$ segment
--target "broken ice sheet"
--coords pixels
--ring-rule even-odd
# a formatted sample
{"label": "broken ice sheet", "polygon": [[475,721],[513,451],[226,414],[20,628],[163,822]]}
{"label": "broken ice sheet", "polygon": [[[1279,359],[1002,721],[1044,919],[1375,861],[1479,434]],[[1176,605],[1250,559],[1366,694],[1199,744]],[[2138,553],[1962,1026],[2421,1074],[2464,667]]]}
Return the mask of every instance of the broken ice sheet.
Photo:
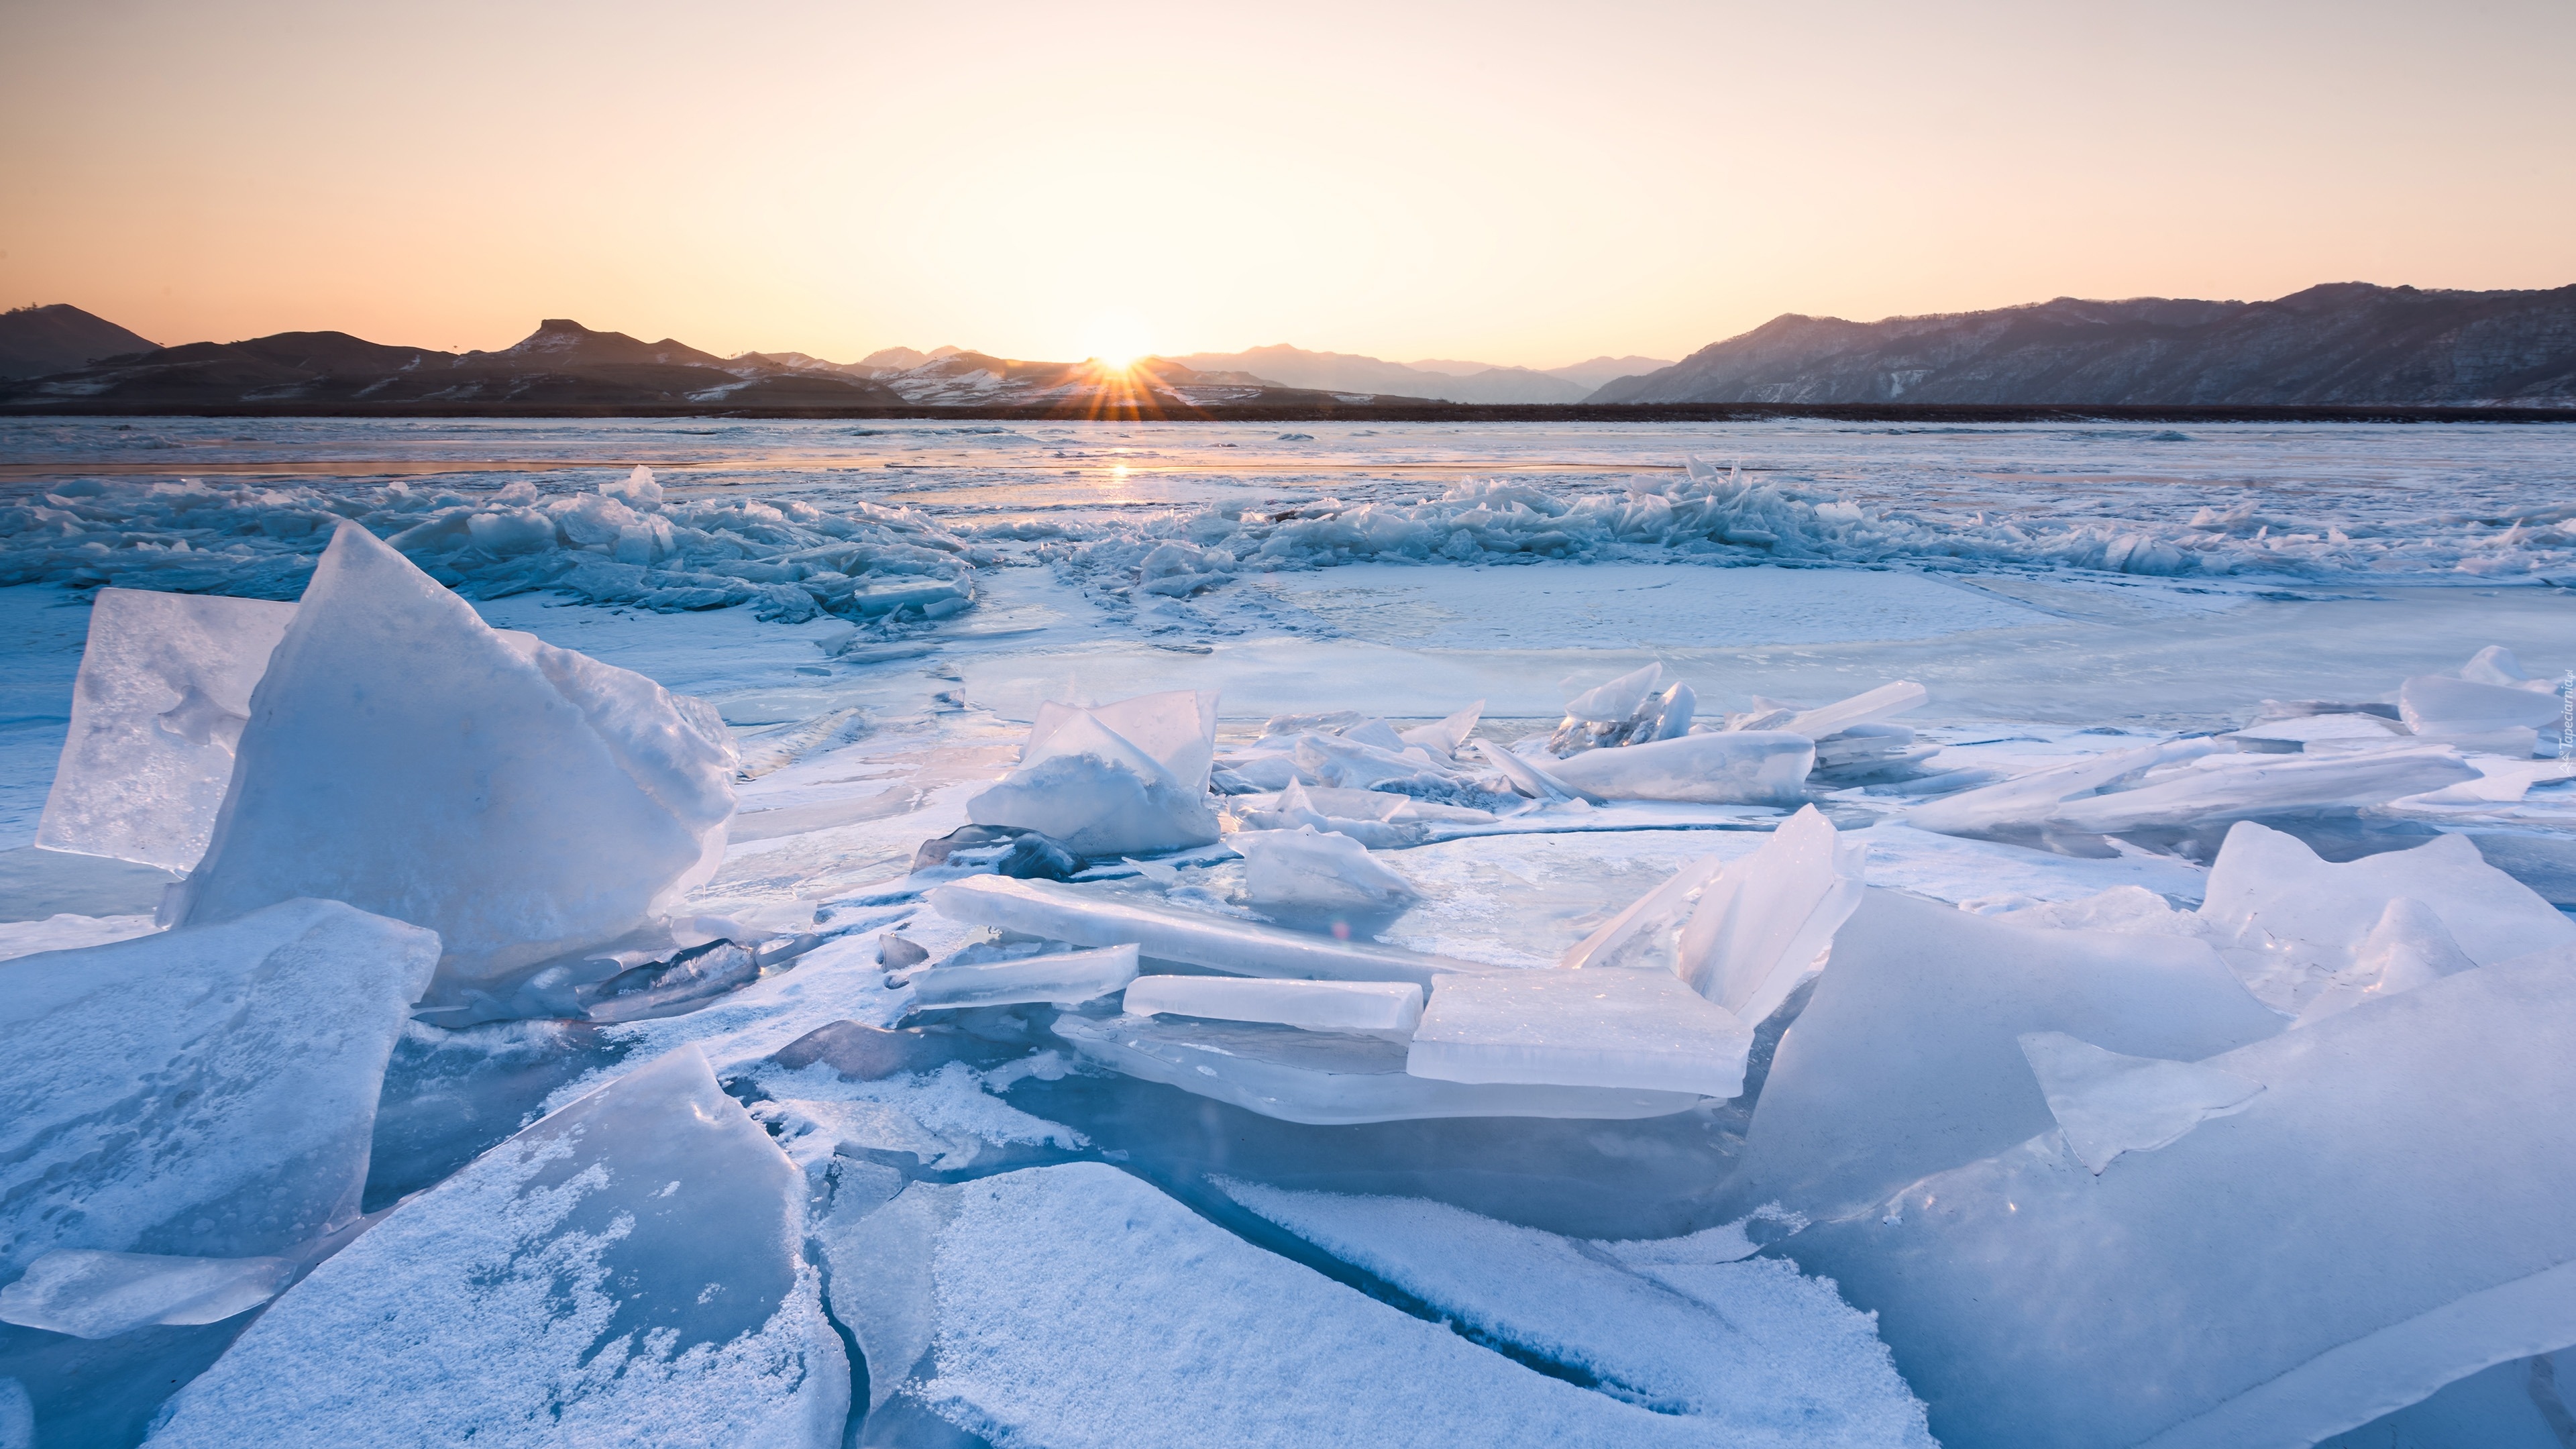
{"label": "broken ice sheet", "polygon": [[441,933],[443,991],[462,994],[561,954],[604,944],[663,913],[717,865],[733,801],[730,739],[706,705],[673,697],[647,678],[486,626],[470,607],[361,528],[345,524],[334,537],[252,700],[234,777],[204,859],[187,883],[179,920],[210,924],[298,895],[337,899]]}
{"label": "broken ice sheet", "polygon": [[[1070,1152],[1088,1144],[1082,1133],[1013,1108],[988,1089],[1010,1076],[979,1073],[965,1063],[951,1061],[932,1071],[853,1082],[823,1063],[793,1070],[766,1063],[748,1074],[771,1097],[750,1110],[776,1132],[781,1149],[810,1172],[831,1157],[862,1158],[878,1153],[909,1154],[929,1171],[967,1170],[998,1147],[1049,1147]],[[1065,1063],[1060,1055],[1044,1054],[1020,1075],[1061,1076]]]}
{"label": "broken ice sheet", "polygon": [[10,1110],[0,1114],[0,1274],[14,1273],[53,1248],[231,1258],[280,1254],[357,1216],[379,1090],[391,1050],[438,957],[432,934],[333,902],[303,900],[272,907],[227,923],[0,962],[0,1077],[10,1082]]}
{"label": "broken ice sheet", "polygon": [[36,839],[42,847],[124,859],[185,871],[202,856],[233,772],[235,746],[250,712],[251,695],[297,607],[279,602],[105,588],[93,594],[88,636],[73,694],[71,723]]}
{"label": "broken ice sheet", "polygon": [[1795,804],[1802,798],[1804,783],[1816,757],[1813,743],[1805,737],[1781,731],[1743,731],[1691,735],[1610,749],[1596,749],[1547,763],[1546,770],[1565,785],[1606,799],[1753,804]]}
{"label": "broken ice sheet", "polygon": [[1455,1117],[1523,1117],[1621,1120],[1669,1115],[1696,1107],[1701,1099],[1695,1092],[1526,1083],[1464,1083],[1409,1074],[1406,1043],[1381,1034],[1304,1029],[1283,1025],[1122,1015],[1102,1020],[1060,1017],[1052,1029],[1088,1062],[1143,1080],[1157,1082],[1282,1121],[1332,1125]]}
{"label": "broken ice sheet", "polygon": [[279,1299],[211,1369],[179,1392],[152,1446],[377,1442],[395,1424],[407,1442],[840,1445],[851,1369],[821,1305],[819,1275],[802,1260],[806,1179],[720,1088],[697,1050],[684,1048],[639,1068],[527,1129],[401,1207]]}
{"label": "broken ice sheet", "polygon": [[1226,837],[1226,845],[1246,860],[1244,899],[1257,905],[1275,904],[1328,909],[1390,909],[1416,898],[1418,893],[1403,876],[1371,856],[1366,846],[1344,834],[1321,834],[1309,823],[1292,830],[1245,830]]}
{"label": "broken ice sheet", "polygon": [[2129,1153],[2096,1178],[2046,1126],[2031,1138],[1904,1186],[1891,1203],[1790,1237],[1779,1249],[1871,1311],[1945,1443],[2087,1446],[2311,1444],[2405,1406],[2484,1366],[2576,1341],[2576,1214],[2576,1116],[2556,1111],[2467,1111],[2462,1104],[2554,1102],[2576,1093],[2576,1005],[2565,952],[2467,971],[2197,1063],[2264,1087],[2246,1103],[2154,1151]]}
{"label": "broken ice sheet", "polygon": [[2029,928],[1874,889],[1835,938],[1832,957],[1804,1011],[1782,1039],[1747,1130],[1740,1169],[1723,1194],[1741,1212],[1772,1201],[1819,1218],[1860,1209],[1915,1178],[1976,1159],[2053,1128],[2054,1120],[2017,1040],[2022,1033],[2059,1031],[2124,1054],[2194,1062],[2281,1032],[2289,1023],[2249,995],[2211,948],[2197,939]]}
{"label": "broken ice sheet", "polygon": [[1065,1449],[1385,1443],[1391,1434],[1425,1449],[1582,1445],[1787,1445],[1808,1440],[1730,1434],[1731,1424],[1660,1414],[1540,1373],[1233,1236],[1146,1184],[1102,1164],[1067,1164],[986,1178],[954,1188],[954,1212],[934,1227],[929,1371],[900,1395],[989,1440]]}
{"label": "broken ice sheet", "polygon": [[2576,924],[2519,881],[2487,863],[2467,836],[2440,834],[2422,845],[2342,863],[2327,862],[2297,838],[2253,822],[2232,826],[2211,869],[2201,915],[2231,965],[2265,1003],[2294,1015],[2340,984],[2368,985],[2346,980],[2360,950],[2396,896],[2421,901],[2470,961],[2484,966],[2533,952],[2576,943]]}
{"label": "broken ice sheet", "polygon": [[1751,1030],[1668,972],[1542,969],[1434,979],[1428,1004],[1411,1040],[1406,1070],[1413,1075],[1466,1083],[1548,1084],[1689,1092],[1724,1099],[1741,1093]]}
{"label": "broken ice sheet", "polygon": [[1395,1285],[1478,1335],[1594,1377],[1602,1392],[1707,1424],[1706,1433],[1740,1443],[1913,1445],[1931,1449],[1922,1409],[1895,1370],[1870,1321],[1841,1302],[1832,1286],[1774,1258],[1700,1262],[1669,1280],[1628,1260],[1691,1258],[1688,1242],[1586,1243],[1422,1199],[1291,1191],[1244,1181],[1220,1180],[1220,1188],[1247,1208],[1337,1258]]}
{"label": "broken ice sheet", "polygon": [[2057,1122],[2077,1156],[2097,1177],[2123,1152],[2149,1151],[2165,1146],[2210,1117],[2240,1108],[2262,1088],[2261,1084],[2211,1067],[2113,1053],[2059,1032],[2023,1033],[2018,1040]]}
{"label": "broken ice sheet", "polygon": [[108,1338],[150,1325],[193,1325],[219,1322],[268,1301],[290,1280],[299,1265],[294,1257],[199,1258],[59,1249],[39,1257],[17,1281],[0,1288],[0,1320],[91,1340]]}
{"label": "broken ice sheet", "polygon": [[1310,1030],[1409,1034],[1419,1021],[1425,998],[1424,988],[1413,983],[1282,980],[1207,976],[1156,975],[1137,978],[1124,992],[1123,1010],[1140,1017],[1161,1014],[1234,1021],[1264,1022]]}

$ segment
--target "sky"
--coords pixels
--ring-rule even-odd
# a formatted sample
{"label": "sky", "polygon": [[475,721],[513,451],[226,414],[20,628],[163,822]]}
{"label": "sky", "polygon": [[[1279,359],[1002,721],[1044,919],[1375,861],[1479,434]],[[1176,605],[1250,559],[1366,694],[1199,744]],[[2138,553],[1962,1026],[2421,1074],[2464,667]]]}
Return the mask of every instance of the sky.
{"label": "sky", "polygon": [[404,346],[500,348],[552,316],[717,352],[796,350],[846,361],[881,347],[952,344],[1023,359],[1295,346],[1548,367],[1602,354],[1674,358],[1786,312],[1870,319],[2078,296],[2272,297],[2328,280],[2478,289],[2576,284],[2576,5],[2559,0],[2425,3],[1706,3],[1161,5],[686,3],[227,4],[217,0],[7,0],[0,21],[0,306],[70,301],[163,343],[329,328]]}

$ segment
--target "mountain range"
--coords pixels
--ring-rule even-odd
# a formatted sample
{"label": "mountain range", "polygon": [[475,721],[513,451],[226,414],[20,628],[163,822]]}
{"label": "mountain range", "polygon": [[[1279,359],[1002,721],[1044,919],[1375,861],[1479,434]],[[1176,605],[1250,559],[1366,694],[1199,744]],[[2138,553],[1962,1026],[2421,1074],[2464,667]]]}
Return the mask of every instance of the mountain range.
{"label": "mountain range", "polygon": [[1186,415],[1214,408],[1417,410],[1455,403],[1533,405],[2136,407],[2433,406],[2576,408],[2576,289],[2471,292],[2335,283],[2265,302],[2176,299],[2075,300],[1865,323],[1789,314],[1677,361],[1608,356],[1545,371],[1438,359],[1407,363],[1287,346],[1142,359],[1129,365],[1023,361],[957,348],[888,348],[848,364],[788,351],[720,357],[667,337],[655,343],[554,318],[508,349],[459,353],[374,343],[341,332],[290,332],[236,342],[162,346],[65,304],[0,312],[0,410],[144,413],[168,410],[463,412],[644,411],[844,412],[935,407],[1032,408],[1071,415],[1117,411]]}
{"label": "mountain range", "polygon": [[1701,350],[1671,367],[1605,384],[1588,399],[1596,403],[2216,405],[2576,406],[2576,286],[2528,291],[2449,291],[2343,283],[2322,285],[2265,303],[2148,298],[2119,301],[2060,300],[1994,310],[1861,323],[1791,314]]}

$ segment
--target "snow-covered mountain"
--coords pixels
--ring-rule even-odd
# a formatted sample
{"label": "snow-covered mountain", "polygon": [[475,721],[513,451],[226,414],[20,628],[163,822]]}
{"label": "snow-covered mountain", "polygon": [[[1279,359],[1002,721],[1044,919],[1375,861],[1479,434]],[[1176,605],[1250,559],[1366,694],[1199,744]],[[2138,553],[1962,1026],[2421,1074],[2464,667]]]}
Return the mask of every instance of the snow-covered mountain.
{"label": "snow-covered mountain", "polygon": [[1425,360],[1405,365],[1363,355],[1311,351],[1282,343],[1234,353],[1193,353],[1172,359],[1192,369],[1248,372],[1287,386],[1326,390],[1374,392],[1467,403],[1569,403],[1579,401],[1609,378],[1666,366],[1662,361],[1648,358],[1596,359],[1562,368],[1542,370],[1458,360]]}

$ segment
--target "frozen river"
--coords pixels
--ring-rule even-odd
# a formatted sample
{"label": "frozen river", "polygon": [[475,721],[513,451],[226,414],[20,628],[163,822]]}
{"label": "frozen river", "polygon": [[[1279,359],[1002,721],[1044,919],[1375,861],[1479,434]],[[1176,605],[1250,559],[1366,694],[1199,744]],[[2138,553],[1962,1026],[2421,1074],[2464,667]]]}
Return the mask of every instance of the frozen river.
{"label": "frozen river", "polygon": [[[2576,668],[2576,429],[2536,426],[1208,425],[0,419],[0,944],[9,956],[148,932],[171,871],[36,848],[99,586],[294,601],[346,519],[510,629],[710,704],[741,753],[737,808],[676,916],[776,952],[728,990],[646,1018],[484,1004],[399,1028],[365,1175],[366,1235],[311,1248],[266,1313],[100,1339],[0,1327],[0,1446],[19,1380],[44,1443],[140,1443],[172,1383],[194,1378],[164,1441],[216,1443],[226,1422],[343,1435],[393,1405],[494,1443],[570,1403],[610,1426],[654,1423],[654,1382],[761,1443],[2065,1443],[2554,1442],[2567,1407],[2539,1386],[2576,1342],[2575,1240],[2532,1202],[2558,1189],[2491,1104],[2569,1085],[2505,1048],[2442,1114],[2448,1067],[2497,1020],[2544,1040],[2561,1011],[2526,952],[2576,944],[2576,768],[2560,767],[2553,682]],[[1847,881],[1829,957],[1801,946],[1732,1038],[1736,1078],[1583,1078],[1601,1096],[1519,1115],[1355,1109],[1371,1074],[1406,1081],[1400,1028],[1301,1034],[1268,1018],[1167,1040],[1100,1005],[924,1008],[892,932],[950,971],[1090,944],[1081,910],[1170,912],[1213,942],[1143,956],[1186,984],[1243,952],[1380,948],[1461,971],[1546,969],[1599,944],[1633,901],[1696,869],[1752,900]],[[1223,845],[1099,849],[1040,930],[934,888],[1005,880],[921,857],[1074,706],[1207,691],[1228,838],[1317,819],[1370,845],[1337,888],[1396,880],[1378,909],[1285,901]],[[711,1266],[777,1313],[616,1298],[615,1236],[474,1240],[485,1277],[440,1277],[439,1253],[492,1228],[474,1193],[535,1192],[551,1131],[603,1101],[760,1123],[815,1194],[767,1267]],[[1553,755],[1624,676],[1640,748],[1761,736],[1810,750],[1786,793],[1632,790],[1621,747]],[[512,1364],[473,1392],[335,1365],[322,1347],[403,1313],[438,1306],[440,1362]],[[528,1317],[489,1324],[468,1281],[578,1304],[583,1334],[649,1320],[680,1335],[607,1377]],[[970,1043],[918,1071],[839,1075],[788,1048],[831,1023],[923,1023]],[[2170,1243],[2156,1234],[2255,1177],[2287,1185]],[[2376,1234],[2405,1267],[2344,1275],[2323,1240]],[[2204,1329],[2207,1342],[2141,1389],[2123,1366]],[[1819,708],[1901,684],[1922,700],[1826,724]],[[634,1198],[636,1243],[701,1241]],[[2450,1186],[2390,1205],[2413,1152]],[[2014,1286],[1996,1309],[1950,1266],[1970,1261]],[[1830,847],[1788,860],[1792,810]],[[747,1129],[730,1180],[770,1170]],[[1966,986],[1924,988],[1921,963],[1955,963]],[[2089,1307],[2052,1317],[2050,1271]],[[697,1051],[725,1093],[672,1074]],[[1189,1342],[1237,1366],[1204,1376]]]}

